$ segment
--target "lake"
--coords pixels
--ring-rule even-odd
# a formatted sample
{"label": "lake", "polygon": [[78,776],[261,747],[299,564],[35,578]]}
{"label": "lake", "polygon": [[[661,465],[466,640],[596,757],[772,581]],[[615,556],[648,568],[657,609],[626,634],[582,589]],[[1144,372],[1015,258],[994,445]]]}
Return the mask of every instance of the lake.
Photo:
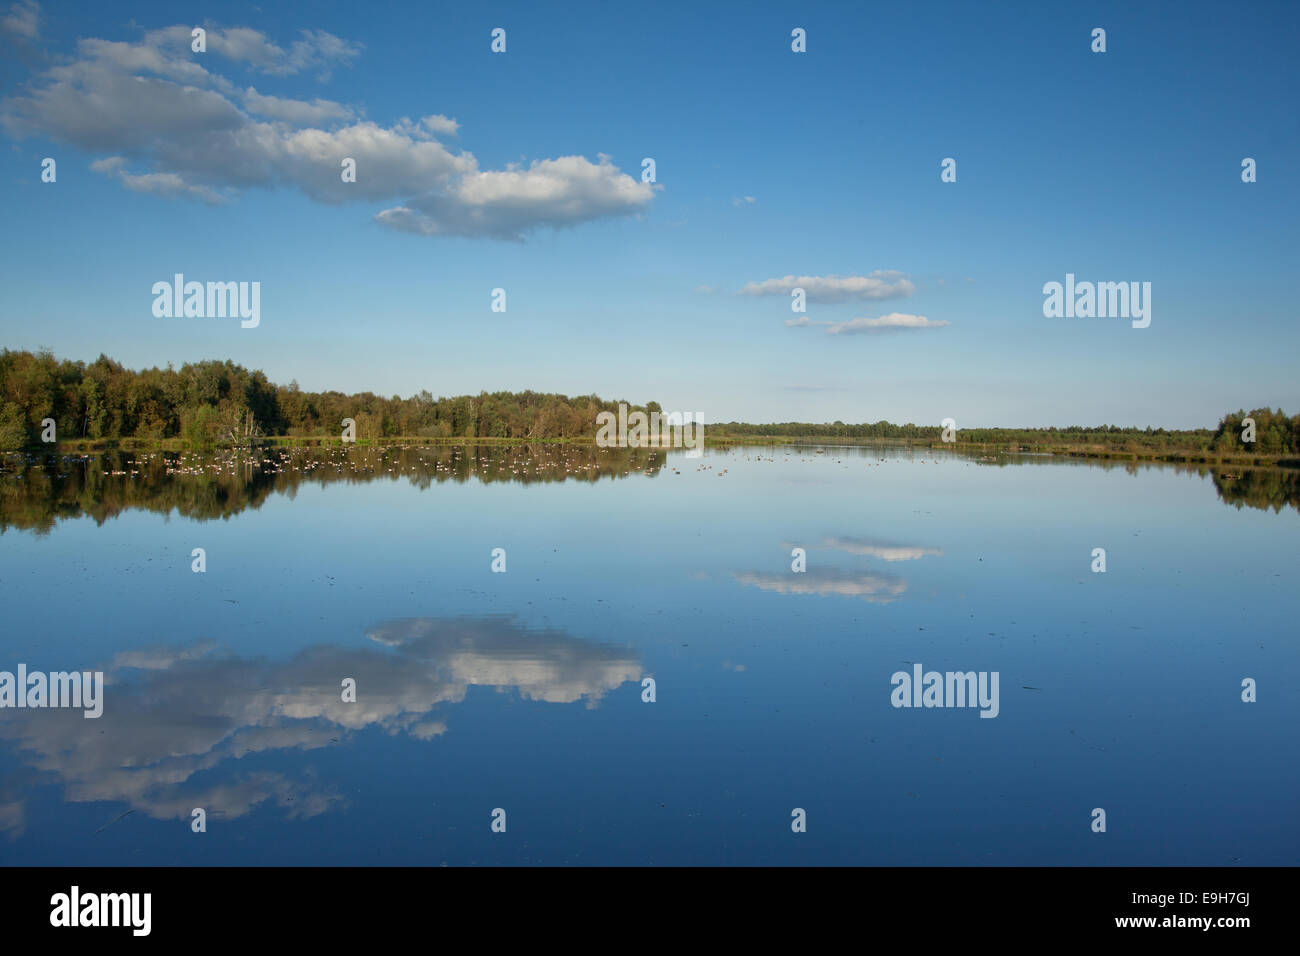
{"label": "lake", "polygon": [[[0,670],[103,672],[102,716],[88,719],[79,708],[0,708],[0,863],[21,865],[292,864],[477,864],[1294,865],[1300,852],[1300,656],[1298,652],[1300,523],[1294,475],[967,454],[892,446],[709,447],[704,453],[572,446],[274,449],[236,454],[124,454],[10,460],[0,474]],[[935,672],[939,702],[954,704],[952,671],[997,699],[929,707],[912,678]]]}

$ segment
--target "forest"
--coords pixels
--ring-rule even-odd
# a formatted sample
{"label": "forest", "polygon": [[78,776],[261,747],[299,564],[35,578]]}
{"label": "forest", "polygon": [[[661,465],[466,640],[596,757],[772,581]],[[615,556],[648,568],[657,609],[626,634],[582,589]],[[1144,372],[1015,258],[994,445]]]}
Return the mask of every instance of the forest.
{"label": "forest", "polygon": [[[600,411],[616,412],[621,401],[533,392],[498,392],[435,398],[427,389],[409,397],[302,391],[295,380],[283,386],[230,361],[215,360],[134,371],[103,355],[91,363],[58,359],[49,352],[0,350],[0,451],[40,446],[46,419],[54,419],[58,441],[115,443],[126,438],[156,445],[169,442],[197,449],[244,446],[267,439],[339,437],[345,417],[355,420],[357,439],[370,443],[392,439],[500,439],[522,441],[593,440]],[[1094,455],[1260,457],[1291,464],[1300,454],[1300,415],[1288,416],[1280,409],[1227,412],[1213,429],[1176,430],[1111,426],[1043,428],[958,428],[955,443]],[[879,422],[857,424],[835,423],[716,423],[705,428],[709,442],[772,439],[834,441],[896,440],[922,444],[941,443],[942,426]],[[1254,420],[1255,442],[1244,442],[1246,418]],[[662,411],[658,401],[629,407],[648,412]]]}
{"label": "forest", "polygon": [[[340,436],[343,418],[354,419],[357,439],[374,441],[397,436],[428,439],[477,438],[530,440],[591,439],[599,411],[617,411],[619,401],[605,401],[594,395],[578,397],[532,392],[498,392],[435,398],[427,390],[408,398],[385,398],[372,393],[306,392],[294,383],[275,385],[260,371],[250,371],[229,361],[208,361],[134,371],[103,355],[90,364],[57,359],[50,353],[3,350],[0,354],[0,450],[40,445],[44,419],[54,419],[58,441],[139,439],[152,444],[174,439],[191,448],[244,445],[269,437]],[[656,402],[628,406],[648,412],[661,410]]]}

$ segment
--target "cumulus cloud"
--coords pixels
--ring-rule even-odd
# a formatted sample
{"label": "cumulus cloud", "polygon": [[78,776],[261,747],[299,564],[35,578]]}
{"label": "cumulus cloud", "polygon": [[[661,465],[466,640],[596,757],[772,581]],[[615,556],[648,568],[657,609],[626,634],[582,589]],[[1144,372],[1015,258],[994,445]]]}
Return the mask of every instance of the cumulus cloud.
{"label": "cumulus cloud", "polygon": [[533,162],[527,169],[509,168],[504,171],[476,171],[456,178],[441,190],[431,192],[379,213],[376,220],[398,230],[424,235],[470,235],[516,240],[539,226],[565,227],[604,217],[622,215],[644,207],[653,196],[653,187],[632,178],[611,164],[608,157],[601,156],[595,165],[582,156],[569,156]]}
{"label": "cumulus cloud", "polygon": [[[299,38],[286,49],[273,42],[261,32],[247,27],[234,27],[227,29],[207,29],[206,45],[208,51],[242,63],[254,70],[270,75],[284,76],[296,74],[314,68],[323,70],[321,77],[328,80],[329,72],[334,66],[348,64],[360,54],[361,46],[320,30],[302,30]],[[190,28],[170,28],[174,31],[184,30],[183,42],[188,49],[191,40]]]}
{"label": "cumulus cloud", "polygon": [[9,6],[7,13],[0,20],[0,30],[30,40],[35,40],[39,37],[40,13],[39,4],[32,0],[22,0]]}
{"label": "cumulus cloud", "polygon": [[751,196],[745,196],[741,197],[737,197],[732,199],[733,206],[740,207],[747,205],[751,205],[756,203],[756,198]]}
{"label": "cumulus cloud", "polygon": [[[373,217],[383,226],[421,235],[480,237],[520,240],[537,228],[570,226],[600,218],[634,215],[648,206],[656,188],[620,171],[604,154],[595,163],[576,155],[534,161],[526,166],[484,171],[470,152],[449,150],[440,140],[459,135],[460,122],[441,113],[402,119],[388,126],[359,118],[355,109],[329,99],[294,99],[239,86],[204,66],[225,59],[272,77],[351,62],[360,48],[322,31],[304,31],[301,39],[284,48],[251,28],[208,29],[209,60],[190,52],[190,26],[173,26],[149,32],[136,43],[89,38],[78,41],[75,56],[40,73],[23,92],[0,101],[0,124],[16,138],[42,136],[100,156],[94,167],[135,191],[212,203],[233,200],[246,188],[296,188],[320,202],[372,201],[391,204]],[[356,163],[356,182],[344,183],[340,175],[343,159]]]}
{"label": "cumulus cloud", "polygon": [[829,303],[856,300],[879,300],[910,296],[916,288],[904,273],[894,270],[877,270],[866,276],[788,276],[747,283],[739,294],[755,296],[776,295],[789,296],[794,288],[803,288],[808,301]]}
{"label": "cumulus cloud", "polygon": [[242,102],[248,112],[274,120],[280,120],[294,125],[323,124],[352,118],[353,110],[336,102],[318,98],[309,102],[260,94],[255,88],[250,87],[243,93]]}
{"label": "cumulus cloud", "polygon": [[814,321],[805,316],[785,321],[786,327],[805,327],[812,326],[825,328],[828,335],[849,334],[877,334],[911,330],[947,327],[952,324],[945,320],[932,320],[923,316],[898,313],[891,313],[877,318],[862,317],[842,322],[820,320]]}
{"label": "cumulus cloud", "polygon": [[431,135],[444,135],[453,136],[458,134],[460,125],[457,120],[438,114],[423,117],[419,123]]}

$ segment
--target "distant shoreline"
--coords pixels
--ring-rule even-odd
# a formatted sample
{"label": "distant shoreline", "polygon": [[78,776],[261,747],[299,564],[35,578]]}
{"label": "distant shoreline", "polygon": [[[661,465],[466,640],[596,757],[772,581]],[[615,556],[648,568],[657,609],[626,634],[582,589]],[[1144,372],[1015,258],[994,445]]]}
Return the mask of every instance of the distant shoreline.
{"label": "distant shoreline", "polygon": [[[956,440],[948,443],[928,438],[871,437],[859,438],[831,435],[792,436],[720,433],[704,426],[705,447],[746,446],[882,446],[1012,454],[1041,454],[1062,458],[1267,468],[1300,469],[1300,458],[1286,455],[1228,455],[1190,446],[1153,449],[1101,446],[1092,441],[1069,442],[983,441]],[[240,448],[327,447],[462,446],[595,445],[595,437],[529,439],[525,438],[392,436],[381,438],[361,438],[345,444],[339,435],[271,436],[248,443],[223,444],[212,448],[194,448],[181,438],[155,440],[136,438],[63,440],[28,452],[43,450],[60,454],[82,454],[115,451],[140,452],[207,452]],[[650,444],[646,448],[670,450],[676,446]]]}
{"label": "distant shoreline", "polygon": [[[58,449],[76,453],[105,449],[178,451],[244,447],[341,446],[346,438],[368,446],[584,444],[626,436],[628,422],[641,440],[676,438],[688,416],[665,412],[656,400],[640,405],[588,395],[504,391],[436,398],[427,390],[409,397],[301,391],[296,382],[277,386],[260,371],[217,360],[133,371],[103,355],[91,363],[57,359],[52,353],[0,350],[0,449]],[[706,444],[892,444],[900,446],[988,452],[1024,452],[1100,460],[1149,461],[1247,467],[1300,468],[1300,416],[1262,407],[1227,412],[1214,428],[1176,429],[1132,426],[958,427],[951,417],[934,424],[875,422],[722,422],[700,423]],[[699,434],[691,426],[690,444],[695,447]]]}

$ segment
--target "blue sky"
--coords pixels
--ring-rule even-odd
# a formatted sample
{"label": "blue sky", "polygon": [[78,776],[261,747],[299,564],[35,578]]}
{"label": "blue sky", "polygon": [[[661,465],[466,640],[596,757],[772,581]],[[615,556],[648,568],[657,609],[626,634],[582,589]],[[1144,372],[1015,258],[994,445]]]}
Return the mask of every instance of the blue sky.
{"label": "blue sky", "polygon": [[[1080,424],[1206,426],[1236,407],[1300,408],[1294,280],[1297,257],[1297,4],[793,4],[363,4],[0,3],[0,202],[0,344],[92,361],[101,351],[133,367],[227,357],[308,389],[445,394],[524,388],[659,402],[715,420],[957,421],[958,426]],[[260,281],[262,322],[154,318],[151,286],[179,271],[193,281]],[[1152,324],[1135,330],[1125,318],[1044,318],[1042,285],[1070,273],[1081,280],[1151,282]],[[809,301],[806,326],[792,326],[789,294],[741,295],[746,285],[786,277],[863,278],[884,297]],[[924,318],[925,327],[839,331],[838,324],[899,314]],[[339,151],[363,144],[356,184],[338,183]],[[209,51],[193,54],[184,38],[194,25],[209,30]],[[641,184],[641,158],[655,158],[657,184]],[[493,27],[507,30],[507,53],[489,51]],[[1241,182],[1242,157],[1258,161],[1258,182]],[[807,53],[790,51],[792,28],[807,30]],[[57,159],[57,182],[41,182],[41,159]],[[957,182],[939,181],[944,157],[957,159]],[[1093,27],[1106,29],[1107,52],[1090,51]],[[507,312],[490,311],[492,289],[506,289]]]}

